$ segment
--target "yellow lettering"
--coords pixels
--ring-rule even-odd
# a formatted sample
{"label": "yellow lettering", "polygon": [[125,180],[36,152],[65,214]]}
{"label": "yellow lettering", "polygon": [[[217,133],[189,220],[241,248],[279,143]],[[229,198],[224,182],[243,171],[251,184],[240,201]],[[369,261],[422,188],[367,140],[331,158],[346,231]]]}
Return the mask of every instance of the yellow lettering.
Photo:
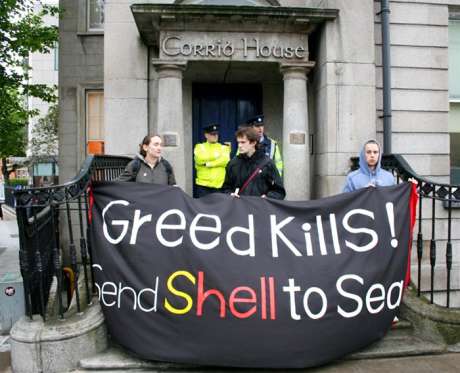
{"label": "yellow lettering", "polygon": [[183,314],[187,313],[191,309],[193,305],[193,301],[190,295],[184,292],[178,290],[174,287],[172,283],[176,277],[180,276],[184,276],[194,284],[197,282],[195,278],[190,272],[184,271],[177,271],[168,277],[167,283],[167,287],[169,291],[173,294],[185,299],[187,301],[187,305],[181,309],[176,308],[171,305],[165,297],[164,305],[166,309],[170,312],[174,314]]}

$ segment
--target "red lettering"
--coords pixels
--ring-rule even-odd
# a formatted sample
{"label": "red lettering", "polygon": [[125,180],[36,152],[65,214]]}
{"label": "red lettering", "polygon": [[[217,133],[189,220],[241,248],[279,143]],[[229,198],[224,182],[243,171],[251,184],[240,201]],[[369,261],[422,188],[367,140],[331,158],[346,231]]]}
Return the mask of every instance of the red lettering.
{"label": "red lettering", "polygon": [[[255,291],[251,287],[242,286],[234,289],[231,294],[229,298],[229,308],[233,315],[239,318],[246,318],[250,316],[255,313],[257,309],[256,305],[252,306],[249,310],[245,312],[241,312],[237,311],[234,305],[236,303],[249,303],[256,304],[257,300]],[[250,298],[240,298],[236,296],[240,292],[247,292],[250,294]]]}
{"label": "red lettering", "polygon": [[265,277],[261,277],[260,279],[261,289],[261,316],[263,320],[266,320],[267,318],[267,311],[266,294],[266,290]]}
{"label": "red lettering", "polygon": [[197,315],[202,317],[203,311],[203,304],[207,297],[211,295],[215,295],[220,302],[220,311],[219,313],[221,318],[225,318],[225,309],[226,303],[223,294],[219,291],[215,289],[210,289],[203,293],[204,285],[204,274],[201,270],[198,273],[198,283],[197,306]]}
{"label": "red lettering", "polygon": [[276,303],[274,287],[274,279],[273,277],[269,277],[269,283],[270,303],[270,316],[271,320],[275,320],[276,318]]}

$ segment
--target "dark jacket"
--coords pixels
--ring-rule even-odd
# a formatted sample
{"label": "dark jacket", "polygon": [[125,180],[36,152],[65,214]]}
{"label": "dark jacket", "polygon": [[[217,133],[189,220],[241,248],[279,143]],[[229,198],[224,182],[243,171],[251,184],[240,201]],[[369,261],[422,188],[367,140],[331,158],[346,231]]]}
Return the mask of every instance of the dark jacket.
{"label": "dark jacket", "polygon": [[176,183],[174,173],[171,166],[168,161],[163,158],[160,159],[153,168],[147,163],[141,155],[137,155],[132,161],[128,163],[123,172],[118,178],[119,181],[132,181],[165,185],[175,185]]}
{"label": "dark jacket", "polygon": [[264,153],[263,149],[259,149],[250,157],[240,154],[232,159],[228,164],[226,168],[226,177],[222,189],[223,193],[233,193],[236,188],[241,188],[246,181],[259,165],[267,161],[259,174],[257,174],[243,191],[238,193],[241,195],[260,196],[265,194],[267,197],[281,200],[285,198],[285,190],[280,175],[273,162]]}

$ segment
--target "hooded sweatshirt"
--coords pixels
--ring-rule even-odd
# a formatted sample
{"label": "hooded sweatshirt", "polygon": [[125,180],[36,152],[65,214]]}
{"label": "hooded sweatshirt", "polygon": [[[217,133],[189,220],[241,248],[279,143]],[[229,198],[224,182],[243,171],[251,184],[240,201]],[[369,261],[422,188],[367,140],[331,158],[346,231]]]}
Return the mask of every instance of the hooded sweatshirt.
{"label": "hooded sweatshirt", "polygon": [[351,192],[368,186],[371,184],[376,187],[385,186],[390,186],[395,184],[394,176],[389,172],[381,168],[381,160],[382,154],[380,144],[377,143],[379,150],[379,158],[374,170],[370,169],[366,161],[365,152],[365,147],[364,145],[359,157],[359,169],[351,172],[347,176],[345,185],[342,192]]}

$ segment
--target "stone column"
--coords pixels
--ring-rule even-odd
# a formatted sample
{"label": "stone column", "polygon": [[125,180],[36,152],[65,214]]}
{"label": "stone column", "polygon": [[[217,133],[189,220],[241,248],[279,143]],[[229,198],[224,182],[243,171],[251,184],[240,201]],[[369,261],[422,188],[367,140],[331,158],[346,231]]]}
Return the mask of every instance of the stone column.
{"label": "stone column", "polygon": [[186,172],[192,172],[192,170],[186,170],[186,158],[184,142],[185,136],[183,113],[183,99],[182,84],[183,72],[186,67],[186,62],[169,62],[155,61],[153,63],[158,74],[158,90],[157,111],[156,126],[158,134],[163,135],[163,153],[165,157],[172,165],[175,173],[177,184],[185,191]]}
{"label": "stone column", "polygon": [[284,184],[287,194],[286,199],[293,200],[308,200],[310,197],[310,160],[307,95],[307,73],[314,65],[314,61],[300,64],[281,64],[280,69],[283,75],[284,87],[283,120],[283,140]]}

